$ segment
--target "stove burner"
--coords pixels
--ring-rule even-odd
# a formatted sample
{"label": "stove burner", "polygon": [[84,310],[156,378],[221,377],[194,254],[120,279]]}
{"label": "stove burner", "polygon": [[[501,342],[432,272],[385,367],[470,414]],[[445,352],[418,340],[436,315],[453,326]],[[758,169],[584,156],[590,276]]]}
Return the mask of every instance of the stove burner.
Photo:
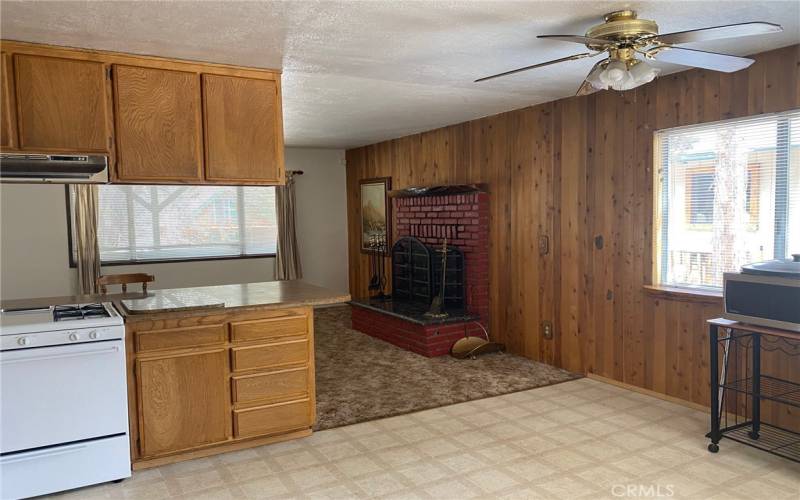
{"label": "stove burner", "polygon": [[54,321],[71,320],[77,320],[95,318],[108,317],[110,316],[108,312],[102,304],[96,303],[97,304],[74,305],[54,306],[53,313]]}

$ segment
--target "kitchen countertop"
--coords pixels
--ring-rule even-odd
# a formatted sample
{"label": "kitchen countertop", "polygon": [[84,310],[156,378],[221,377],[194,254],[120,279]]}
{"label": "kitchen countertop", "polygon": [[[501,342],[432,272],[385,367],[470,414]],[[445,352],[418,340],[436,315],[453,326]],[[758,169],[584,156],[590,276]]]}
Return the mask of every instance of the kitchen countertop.
{"label": "kitchen countertop", "polygon": [[123,316],[133,316],[192,311],[210,311],[241,308],[281,308],[335,304],[350,301],[350,295],[334,291],[297,280],[293,280],[182,288],[155,290],[149,290],[145,296],[140,292],[133,292],[103,295],[99,294],[12,300],[4,301],[0,304],[3,308],[42,307],[59,304],[112,301]]}

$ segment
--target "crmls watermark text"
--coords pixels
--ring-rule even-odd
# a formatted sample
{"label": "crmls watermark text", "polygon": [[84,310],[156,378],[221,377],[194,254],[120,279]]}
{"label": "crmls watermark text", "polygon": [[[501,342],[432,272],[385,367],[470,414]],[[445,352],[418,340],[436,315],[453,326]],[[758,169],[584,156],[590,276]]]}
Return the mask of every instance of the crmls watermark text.
{"label": "crmls watermark text", "polygon": [[617,484],[612,486],[611,491],[612,495],[616,497],[647,498],[668,498],[674,496],[674,489],[673,485],[666,485],[652,484],[648,485],[642,484]]}

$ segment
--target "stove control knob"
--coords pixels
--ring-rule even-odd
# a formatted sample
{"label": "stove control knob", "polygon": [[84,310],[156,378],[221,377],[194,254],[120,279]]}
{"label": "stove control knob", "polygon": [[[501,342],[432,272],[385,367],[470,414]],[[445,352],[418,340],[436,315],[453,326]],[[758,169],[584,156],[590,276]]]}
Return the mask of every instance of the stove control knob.
{"label": "stove control knob", "polygon": [[69,338],[70,341],[77,341],[79,338],[77,333],[70,333],[68,338]]}
{"label": "stove control knob", "polygon": [[89,332],[89,338],[93,340],[95,340],[99,338],[99,333],[95,330],[93,330]]}
{"label": "stove control knob", "polygon": [[22,346],[27,346],[31,344],[31,340],[29,338],[25,337],[20,337],[19,339],[18,337],[17,343]]}

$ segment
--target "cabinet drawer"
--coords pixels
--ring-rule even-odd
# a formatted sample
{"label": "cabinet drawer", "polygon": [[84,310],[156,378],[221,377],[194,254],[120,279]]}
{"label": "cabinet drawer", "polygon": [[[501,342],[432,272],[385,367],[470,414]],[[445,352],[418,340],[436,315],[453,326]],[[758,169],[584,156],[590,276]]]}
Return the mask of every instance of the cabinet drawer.
{"label": "cabinet drawer", "polygon": [[233,389],[234,403],[244,404],[262,400],[284,398],[282,399],[294,398],[306,396],[308,392],[308,367],[298,368],[254,375],[238,376],[233,378]]}
{"label": "cabinet drawer", "polygon": [[167,349],[186,348],[222,344],[226,343],[226,328],[224,324],[145,331],[136,332],[136,352],[142,352],[155,351]]}
{"label": "cabinet drawer", "polygon": [[311,414],[311,405],[308,399],[262,406],[250,409],[238,410],[233,411],[234,427],[234,433],[236,438],[257,436],[310,427],[313,422]]}
{"label": "cabinet drawer", "polygon": [[232,341],[239,342],[293,336],[305,336],[308,332],[308,317],[305,315],[297,315],[295,316],[283,316],[272,318],[235,322],[231,322],[231,333]]}
{"label": "cabinet drawer", "polygon": [[233,371],[239,371],[282,366],[294,364],[304,364],[308,362],[309,356],[307,339],[298,339],[256,346],[236,347],[232,349]]}

